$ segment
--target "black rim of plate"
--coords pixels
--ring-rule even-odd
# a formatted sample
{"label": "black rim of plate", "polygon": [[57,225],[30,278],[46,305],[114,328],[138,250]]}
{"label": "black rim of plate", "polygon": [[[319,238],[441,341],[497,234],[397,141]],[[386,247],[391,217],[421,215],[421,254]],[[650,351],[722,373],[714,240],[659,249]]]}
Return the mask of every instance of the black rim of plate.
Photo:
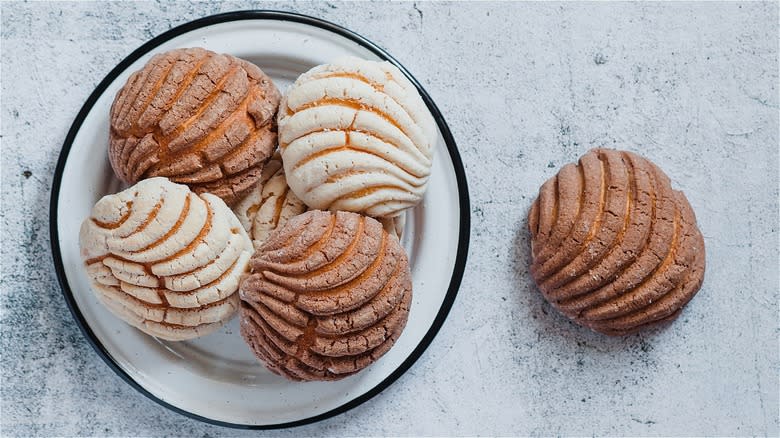
{"label": "black rim of plate", "polygon": [[[300,14],[278,11],[248,10],[223,13],[202,18],[175,27],[150,40],[134,51],[115,67],[98,85],[81,108],[65,139],[54,174],[50,204],[50,238],[56,274],[68,307],[85,337],[104,362],[118,375],[131,386],[144,395],[159,404],[182,415],[215,425],[247,429],[273,429],[295,427],[320,421],[343,413],[371,399],[393,383],[412,366],[428,347],[443,324],[455,300],[463,275],[467,257],[470,231],[470,208],[467,183],[464,168],[453,137],[444,118],[431,98],[417,80],[396,60],[380,47],[354,32],[324,20]],[[455,264],[446,296],[430,328],[409,356],[388,376],[370,390],[338,407],[318,415],[290,422],[264,425],[237,424],[212,419],[195,414],[161,400],[139,384],[121,368],[98,339],[87,323],[76,303],[68,282],[60,250],[57,222],[58,202],[63,173],[73,142],[84,120],[98,99],[112,82],[135,61],[168,40],[191,31],[212,25],[239,20],[271,20],[296,22],[320,28],[347,38],[397,66],[416,87],[435,119],[445,141],[455,172],[459,197],[459,237]]]}

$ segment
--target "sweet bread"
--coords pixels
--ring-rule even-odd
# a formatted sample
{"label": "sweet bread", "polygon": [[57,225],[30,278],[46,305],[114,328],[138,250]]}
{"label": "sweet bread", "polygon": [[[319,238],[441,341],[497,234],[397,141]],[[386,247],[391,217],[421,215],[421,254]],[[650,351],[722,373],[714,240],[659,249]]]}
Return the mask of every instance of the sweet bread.
{"label": "sweet bread", "polygon": [[684,306],[696,293],[702,284],[705,266],[704,241],[696,223],[695,215],[684,194],[672,189],[669,178],[653,163],[631,152],[595,148],[581,157],[578,164],[568,164],[543,185],[529,212],[528,221],[532,242],[532,259],[531,274],[546,299],[561,312],[578,323],[599,332],[611,335],[628,334],[648,326],[676,318]]}
{"label": "sweet bread", "polygon": [[293,218],[284,226],[272,233],[251,260],[251,274],[242,282],[240,290],[241,303],[240,318],[241,334],[255,354],[272,371],[293,380],[336,380],[358,372],[386,353],[399,337],[406,323],[412,296],[411,276],[407,256],[395,237],[389,235],[376,220],[354,213],[313,210]]}
{"label": "sweet bread", "polygon": [[314,68],[300,76],[282,99],[278,117],[280,147],[289,186],[309,208],[358,212],[374,217],[392,217],[420,202],[430,174],[437,133],[433,118],[413,84],[392,64],[349,57]]}
{"label": "sweet bread", "polygon": [[132,74],[127,82],[117,94],[110,111],[110,134],[109,159],[116,174],[124,183],[132,184],[144,178],[163,176],[174,182],[186,184],[196,193],[212,192],[230,205],[259,181],[263,165],[277,145],[274,119],[281,96],[269,77],[253,64],[232,56],[219,54],[199,48],[173,50],[156,55],[140,70]]}
{"label": "sweet bread", "polygon": [[230,318],[238,308],[238,286],[241,275],[246,271],[252,252],[251,242],[235,216],[220,198],[209,194],[196,195],[183,185],[173,183],[164,178],[150,178],[142,181],[118,194],[105,196],[93,208],[91,214],[82,224],[79,237],[82,256],[95,294],[115,315],[152,336],[170,340],[185,340],[209,334]]}

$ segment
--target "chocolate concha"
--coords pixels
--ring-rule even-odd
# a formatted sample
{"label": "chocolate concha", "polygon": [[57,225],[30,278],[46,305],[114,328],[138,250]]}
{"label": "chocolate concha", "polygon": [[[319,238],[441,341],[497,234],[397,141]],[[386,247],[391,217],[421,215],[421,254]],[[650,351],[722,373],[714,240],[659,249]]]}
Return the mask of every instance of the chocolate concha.
{"label": "chocolate concha", "polygon": [[232,212],[220,198],[207,193],[198,196],[186,187],[159,177],[144,180],[117,194],[103,197],[92,209],[91,216],[82,223],[80,237],[81,252],[93,290],[106,307],[123,320],[152,336],[169,340],[184,340],[206,335],[219,327],[233,315],[239,306],[238,289],[240,278],[246,271],[252,252],[251,241]]}
{"label": "chocolate concha", "polygon": [[132,74],[125,85],[118,92],[111,108],[109,158],[116,175],[130,185],[144,178],[163,176],[174,182],[186,184],[196,193],[213,193],[231,205],[259,180],[264,162],[270,157],[277,143],[274,120],[280,99],[280,93],[269,78],[254,64],[229,55],[218,54],[201,48],[174,49],[156,55],[140,70]]}
{"label": "chocolate concha", "polygon": [[[259,247],[275,229],[282,226],[291,218],[308,210],[307,206],[291,191],[287,183],[282,164],[281,155],[277,152],[265,166],[263,170],[260,182],[241,200],[232,209],[253,241],[255,247]],[[378,219],[386,230],[400,240],[405,223],[405,213],[403,212],[395,217]]]}
{"label": "chocolate concha", "polygon": [[406,323],[412,296],[411,274],[407,256],[396,238],[386,233],[378,221],[355,213],[312,210],[289,220],[286,225],[275,231],[258,250],[250,262],[251,274],[242,281],[240,291],[241,302],[240,323],[242,335],[256,356],[273,372],[293,380],[337,380],[358,372],[384,355],[399,337]]}
{"label": "chocolate concha", "polygon": [[702,284],[705,267],[705,251],[703,238],[697,226],[693,210],[682,192],[673,190],[669,179],[664,172],[648,160],[630,152],[595,148],[581,157],[578,164],[568,164],[542,186],[528,216],[532,240],[532,259],[531,274],[546,299],[567,317],[598,332],[610,335],[624,335],[677,317]]}
{"label": "chocolate concha", "polygon": [[313,209],[353,211],[375,217],[392,217],[421,201],[430,174],[437,133],[434,120],[414,85],[393,64],[346,57],[329,64],[318,66],[300,76],[282,99],[278,116],[280,147],[289,184],[294,193]]}

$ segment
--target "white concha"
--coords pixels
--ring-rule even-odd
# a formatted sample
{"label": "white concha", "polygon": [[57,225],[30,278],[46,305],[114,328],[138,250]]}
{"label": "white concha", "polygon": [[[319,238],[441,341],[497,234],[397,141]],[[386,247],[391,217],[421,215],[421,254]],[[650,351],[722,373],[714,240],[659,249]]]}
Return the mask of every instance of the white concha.
{"label": "white concha", "polygon": [[[260,182],[246,197],[233,207],[233,211],[254,243],[255,248],[259,247],[274,230],[282,226],[291,218],[307,211],[307,207],[289,188],[282,164],[281,157],[277,152],[270,161],[266,163]],[[398,216],[378,219],[389,233],[400,239],[405,225],[405,213],[401,212]]]}
{"label": "white concha", "polygon": [[196,195],[187,186],[173,183],[165,178],[158,177],[144,180],[117,194],[103,197],[92,209],[91,216],[82,223],[80,234],[81,255],[85,262],[94,292],[115,315],[150,335],[169,340],[186,340],[209,334],[230,318],[238,308],[238,286],[240,278],[246,270],[253,251],[251,242],[237,218],[220,198],[207,193]]}
{"label": "white concha", "polygon": [[273,230],[282,225],[290,218],[306,211],[308,207],[289,189],[280,157],[278,151],[264,167],[260,181],[233,209],[238,219],[248,233],[256,247],[263,243]]}
{"label": "white concha", "polygon": [[352,211],[376,217],[392,217],[421,201],[430,173],[437,132],[433,118],[414,85],[393,64],[348,57],[312,69],[300,76],[283,97],[278,116],[279,143],[289,187],[309,208]]}

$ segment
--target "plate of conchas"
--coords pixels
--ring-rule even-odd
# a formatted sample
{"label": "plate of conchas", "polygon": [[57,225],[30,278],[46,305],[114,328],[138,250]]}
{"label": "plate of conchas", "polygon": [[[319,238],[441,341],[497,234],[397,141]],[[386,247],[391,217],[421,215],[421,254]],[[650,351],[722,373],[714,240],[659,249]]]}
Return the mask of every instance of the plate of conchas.
{"label": "plate of conchas", "polygon": [[53,256],[64,297],[86,338],[109,367],[138,391],[173,411],[217,425],[248,428],[277,428],[305,424],[337,415],[374,397],[412,367],[441,327],[455,299],[466,262],[469,238],[469,203],[465,173],[452,136],[439,109],[414,77],[384,50],[355,33],[316,18],[274,11],[242,11],[207,17],[176,27],[141,46],[110,72],[86,101],[67,135],[54,176],[50,213]]}

